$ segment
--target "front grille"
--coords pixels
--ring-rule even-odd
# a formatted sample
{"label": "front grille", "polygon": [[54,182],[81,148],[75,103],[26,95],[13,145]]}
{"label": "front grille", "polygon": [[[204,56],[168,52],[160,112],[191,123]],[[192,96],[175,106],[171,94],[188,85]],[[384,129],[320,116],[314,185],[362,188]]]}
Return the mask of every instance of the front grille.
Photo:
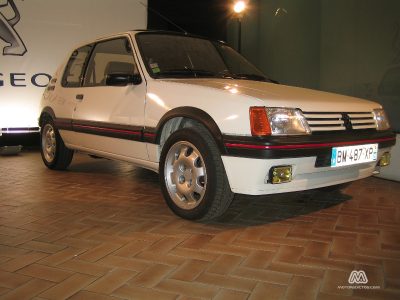
{"label": "front grille", "polygon": [[376,128],[373,112],[343,112],[345,113],[337,112],[305,112],[303,113],[306,118],[310,128],[312,132],[331,131],[342,131],[349,130],[368,129],[372,129]]}

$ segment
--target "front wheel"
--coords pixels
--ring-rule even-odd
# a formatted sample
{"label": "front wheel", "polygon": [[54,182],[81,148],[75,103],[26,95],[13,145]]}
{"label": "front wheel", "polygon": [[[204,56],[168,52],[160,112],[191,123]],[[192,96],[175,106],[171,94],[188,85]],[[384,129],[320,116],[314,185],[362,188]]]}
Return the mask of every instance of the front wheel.
{"label": "front wheel", "polygon": [[231,190],[229,184],[222,161],[220,152],[211,135],[205,128],[199,126],[178,130],[169,137],[164,146],[161,154],[160,165],[160,178],[162,189],[166,202],[173,212],[182,218],[194,220],[207,220],[214,219],[223,214],[228,208],[232,201],[234,195]]}
{"label": "front wheel", "polygon": [[50,119],[44,121],[41,130],[41,153],[42,159],[44,163],[49,169],[60,170],[65,170],[70,164],[72,160],[74,152],[66,147],[59,133],[55,127],[53,121]]}

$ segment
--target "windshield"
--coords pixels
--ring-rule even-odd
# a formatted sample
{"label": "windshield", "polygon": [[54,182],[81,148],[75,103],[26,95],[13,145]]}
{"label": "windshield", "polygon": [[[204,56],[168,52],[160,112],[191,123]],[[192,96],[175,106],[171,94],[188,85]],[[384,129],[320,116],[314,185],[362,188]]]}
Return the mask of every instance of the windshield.
{"label": "windshield", "polygon": [[144,62],[148,71],[153,78],[185,78],[212,77],[241,79],[263,81],[270,81],[260,71],[234,50],[225,44],[218,42],[214,42],[206,39],[184,36],[164,34],[146,33],[138,33],[136,37]]}

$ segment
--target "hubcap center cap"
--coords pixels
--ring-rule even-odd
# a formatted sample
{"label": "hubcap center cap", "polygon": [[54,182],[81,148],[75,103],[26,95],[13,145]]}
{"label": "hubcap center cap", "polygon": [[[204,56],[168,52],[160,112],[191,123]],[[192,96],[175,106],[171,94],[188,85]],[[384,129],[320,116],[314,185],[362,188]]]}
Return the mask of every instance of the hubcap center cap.
{"label": "hubcap center cap", "polygon": [[204,196],[207,184],[207,177],[206,170],[203,158],[199,151],[195,146],[188,142],[181,141],[173,145],[168,152],[165,161],[165,168],[164,172],[165,176],[167,190],[173,201],[176,205],[183,209],[193,209],[199,205]]}

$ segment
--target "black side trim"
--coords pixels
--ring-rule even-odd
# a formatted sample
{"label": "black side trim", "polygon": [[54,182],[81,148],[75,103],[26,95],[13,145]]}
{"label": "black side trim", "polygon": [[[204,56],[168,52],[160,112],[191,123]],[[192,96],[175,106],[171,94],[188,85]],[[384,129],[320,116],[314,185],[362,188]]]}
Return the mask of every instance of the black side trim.
{"label": "black side trim", "polygon": [[136,126],[125,125],[108,123],[100,122],[95,122],[79,120],[75,121],[75,119],[72,123],[72,130],[76,132],[92,134],[109,137],[130,140],[138,141],[142,141],[142,127]]}
{"label": "black side trim", "polygon": [[249,137],[224,135],[224,144],[239,144],[261,146],[280,146],[284,147],[289,145],[292,148],[268,149],[256,149],[236,147],[226,147],[227,155],[232,156],[255,158],[273,159],[284,158],[307,157],[317,156],[316,167],[330,166],[330,161],[332,146],[310,147],[303,147],[303,145],[312,144],[338,143],[345,142],[357,144],[357,141],[386,139],[390,139],[379,143],[379,148],[385,148],[395,145],[396,142],[394,133],[390,131],[383,131],[383,132],[364,130],[350,132],[332,133],[323,135],[268,137]]}
{"label": "black side trim", "polygon": [[143,138],[144,142],[148,143],[157,144],[157,129],[153,127],[145,127],[143,131]]}
{"label": "black side trim", "polygon": [[218,126],[211,116],[203,110],[193,107],[179,107],[171,110],[162,117],[158,124],[156,128],[156,132],[157,134],[155,142],[159,144],[163,126],[164,126],[167,121],[173,118],[177,118],[182,117],[189,118],[197,121],[202,124],[207,128],[214,138],[222,154],[227,153],[225,148],[222,134]]}
{"label": "black side trim", "polygon": [[72,131],[73,129],[72,124],[72,120],[70,119],[58,118],[54,118],[53,121],[56,128],[59,129]]}

